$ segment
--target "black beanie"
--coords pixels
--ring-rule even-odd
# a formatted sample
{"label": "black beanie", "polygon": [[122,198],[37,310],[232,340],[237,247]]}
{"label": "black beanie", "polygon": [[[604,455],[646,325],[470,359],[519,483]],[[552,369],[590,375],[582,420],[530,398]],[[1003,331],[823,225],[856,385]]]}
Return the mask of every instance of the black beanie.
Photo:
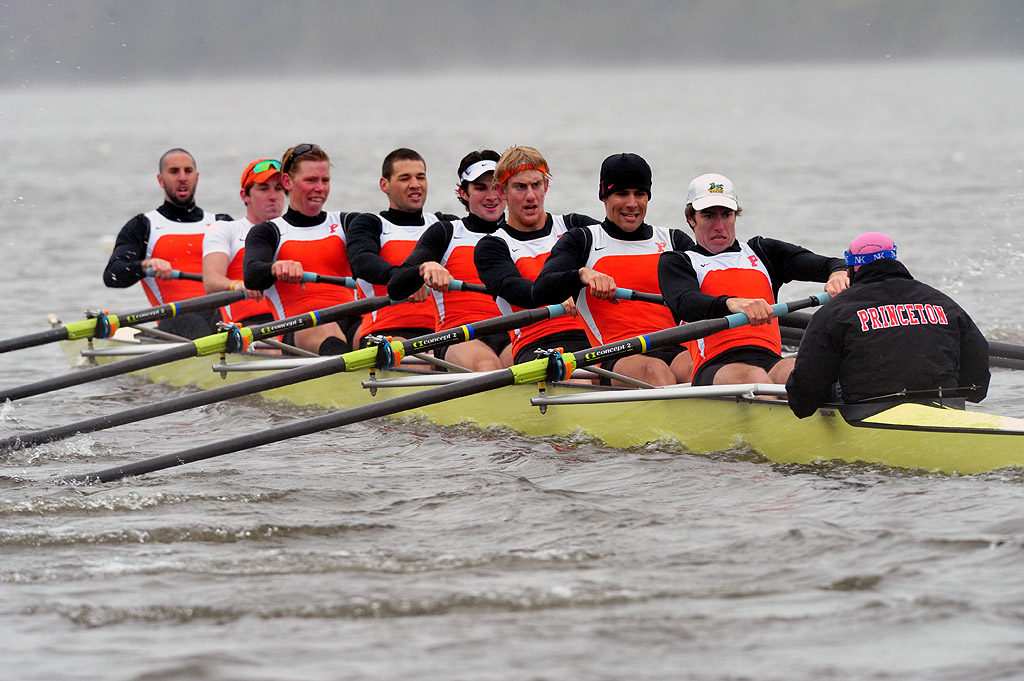
{"label": "black beanie", "polygon": [[631,153],[621,153],[607,157],[602,164],[600,174],[599,198],[603,200],[611,193],[627,189],[645,190],[650,198],[651,193],[652,173],[650,166],[641,156]]}

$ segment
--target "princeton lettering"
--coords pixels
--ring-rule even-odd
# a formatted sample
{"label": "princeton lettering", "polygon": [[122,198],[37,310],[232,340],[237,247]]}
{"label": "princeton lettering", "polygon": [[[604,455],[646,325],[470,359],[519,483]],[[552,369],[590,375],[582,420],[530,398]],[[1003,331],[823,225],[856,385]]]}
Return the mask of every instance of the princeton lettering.
{"label": "princeton lettering", "polygon": [[908,303],[896,305],[886,305],[861,309],[856,311],[862,332],[903,326],[931,324],[948,325],[948,321],[942,306],[928,304]]}

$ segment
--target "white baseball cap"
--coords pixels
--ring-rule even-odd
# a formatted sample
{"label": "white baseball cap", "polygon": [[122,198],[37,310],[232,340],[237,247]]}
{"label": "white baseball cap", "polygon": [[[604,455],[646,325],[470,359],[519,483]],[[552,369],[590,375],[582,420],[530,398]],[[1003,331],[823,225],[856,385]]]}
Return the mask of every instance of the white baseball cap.
{"label": "white baseball cap", "polygon": [[687,191],[687,204],[692,204],[693,208],[698,211],[713,206],[723,206],[734,210],[738,209],[736,193],[732,182],[724,176],[719,174],[709,173],[700,176],[692,180]]}

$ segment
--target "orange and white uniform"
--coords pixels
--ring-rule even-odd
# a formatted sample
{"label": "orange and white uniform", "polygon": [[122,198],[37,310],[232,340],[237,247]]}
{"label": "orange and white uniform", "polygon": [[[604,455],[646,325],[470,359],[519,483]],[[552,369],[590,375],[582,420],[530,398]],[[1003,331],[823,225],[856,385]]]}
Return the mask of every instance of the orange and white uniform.
{"label": "orange and white uniform", "polygon": [[[506,225],[480,241],[476,249],[475,262],[488,288],[496,294],[496,301],[502,315],[541,306],[533,300],[532,284],[539,274],[558,240],[570,230],[569,222],[574,226],[593,223],[593,219],[577,214],[549,215],[544,229],[533,232],[519,232]],[[563,315],[513,331],[512,356],[517,357],[523,349],[545,345],[542,339],[567,332],[586,332],[582,318]]]}
{"label": "orange and white uniform", "polygon": [[[723,252],[713,256],[689,250],[686,254],[693,267],[701,292],[707,295],[762,299],[773,305],[776,301],[769,273],[761,260],[746,243],[739,243],[739,250]],[[725,332],[710,335],[699,339],[690,346],[695,371],[709,359],[731,349],[746,346],[757,346],[781,355],[781,338],[777,319],[773,319],[770,323],[757,326],[747,324]]]}
{"label": "orange and white uniform", "polygon": [[[254,225],[246,218],[232,221],[217,221],[206,234],[203,241],[202,253],[204,257],[212,253],[225,253],[229,260],[226,276],[233,280],[243,280],[243,265],[246,235]],[[260,315],[274,313],[267,299],[259,300],[244,299],[223,307],[229,320],[233,322]]]}
{"label": "orange and white uniform", "polygon": [[633,232],[625,232],[606,220],[599,224],[571,230],[558,242],[533,287],[534,296],[539,304],[551,304],[578,295],[577,308],[586,325],[588,336],[595,346],[675,326],[675,322],[667,308],[658,304],[639,301],[610,301],[594,298],[579,279],[579,269],[586,267],[613,277],[617,287],[658,295],[658,261],[662,253],[688,247],[693,241],[679,230],[644,224]]}
{"label": "orange and white uniform", "polygon": [[[659,263],[659,278],[665,300],[675,319],[689,322],[729,315],[727,300],[732,297],[764,300],[770,304],[777,302],[779,288],[785,283],[793,280],[827,282],[831,273],[845,269],[844,260],[818,255],[796,244],[758,236],[743,242],[736,241],[725,250],[714,255],[697,244],[684,251],[666,254]],[[777,355],[781,354],[781,342],[777,320],[758,326],[745,325],[717,333],[693,343],[691,347],[695,377],[701,366],[729,350],[742,347],[762,349]]]}
{"label": "orange and white uniform", "polygon": [[310,218],[290,209],[285,215],[253,227],[247,236],[243,266],[244,279],[246,288],[264,291],[277,319],[354,301],[355,290],[334,284],[314,283],[293,284],[277,281],[270,271],[274,262],[280,260],[293,260],[301,263],[304,272],[341,277],[351,277],[351,272],[347,257],[345,232],[343,226],[347,214],[335,212],[324,212],[315,218]]}
{"label": "orange and white uniform", "polygon": [[[406,260],[427,227],[439,221],[437,214],[411,213],[390,209],[379,214],[360,214],[352,220],[347,229],[348,252],[353,274],[357,279],[359,298],[387,296],[387,284],[394,270]],[[361,335],[376,334],[397,329],[436,329],[437,313],[435,302],[429,299],[416,303],[408,302],[381,308],[363,316]]]}

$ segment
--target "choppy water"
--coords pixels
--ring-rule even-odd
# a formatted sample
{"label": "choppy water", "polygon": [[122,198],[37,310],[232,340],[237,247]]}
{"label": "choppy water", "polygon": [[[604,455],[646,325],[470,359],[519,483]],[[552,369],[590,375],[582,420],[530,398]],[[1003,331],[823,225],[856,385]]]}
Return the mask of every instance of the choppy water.
{"label": "choppy water", "polygon": [[[585,441],[560,441],[379,421],[106,486],[76,489],[53,485],[54,477],[161,454],[289,421],[306,413],[249,401],[202,409],[0,456],[0,679],[1022,679],[1024,624],[1024,474],[1011,472],[965,477],[916,474],[862,466],[778,466],[738,453],[694,457],[661,445],[628,452]],[[589,72],[455,74],[300,82],[247,81],[0,91],[0,134],[7,171],[0,176],[0,317],[5,337],[40,330],[49,311],[71,322],[87,307],[143,308],[142,291],[102,288],[102,245],[132,214],[157,206],[156,159],[168,146],[186,146],[200,161],[200,205],[240,215],[236,181],[246,161],[306,140],[323,144],[336,162],[331,207],[344,210],[383,208],[377,182],[381,157],[394,146],[413,146],[427,157],[433,209],[460,212],[451,191],[457,159],[474,147],[532,143],[546,153],[555,174],[548,209],[599,213],[596,172],[606,154],[627,150],[645,155],[656,171],[650,221],[679,226],[684,185],[697,173],[720,170],[737,182],[744,211],[739,234],[767,233],[836,254],[859,232],[878,228],[894,236],[911,271],[957,296],[990,338],[1024,343],[1019,313],[1024,215],[1024,67],[1019,63],[975,62]],[[62,424],[177,394],[127,377],[0,406],[0,436]],[[0,356],[3,385],[16,385],[67,370],[59,350],[48,346]],[[996,370],[986,411],[1024,417],[1022,374]],[[316,111],[266,105],[285,90],[320,94]],[[489,90],[486,106],[467,106],[467,92]],[[813,290],[792,284],[784,298]]]}

